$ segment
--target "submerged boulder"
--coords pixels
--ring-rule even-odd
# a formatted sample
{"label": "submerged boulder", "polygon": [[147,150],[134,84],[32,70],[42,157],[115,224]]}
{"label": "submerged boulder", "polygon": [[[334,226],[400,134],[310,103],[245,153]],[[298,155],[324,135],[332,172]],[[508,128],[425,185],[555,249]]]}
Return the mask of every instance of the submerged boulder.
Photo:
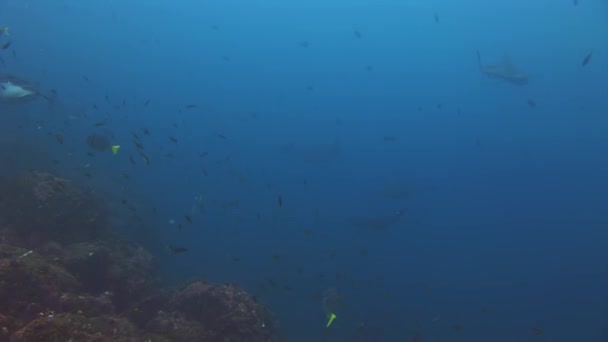
{"label": "submerged boulder", "polygon": [[72,181],[45,172],[26,172],[13,177],[0,188],[0,214],[6,223],[16,228],[11,231],[18,241],[27,246],[36,246],[51,241],[67,243],[90,241],[100,236],[106,226],[106,211],[102,202],[89,190]]}

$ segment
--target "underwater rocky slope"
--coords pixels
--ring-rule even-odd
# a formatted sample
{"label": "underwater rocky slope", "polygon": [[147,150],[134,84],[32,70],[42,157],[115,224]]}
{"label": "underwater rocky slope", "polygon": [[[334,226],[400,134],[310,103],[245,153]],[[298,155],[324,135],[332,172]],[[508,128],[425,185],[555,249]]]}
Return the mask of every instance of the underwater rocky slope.
{"label": "underwater rocky slope", "polygon": [[0,182],[0,341],[101,341],[240,341],[261,342],[276,341],[275,325],[268,311],[249,294],[233,284],[212,284],[202,281],[195,281],[177,289],[161,287],[162,281],[153,256],[137,244],[119,239],[107,230],[105,205],[89,190],[72,181],[48,173],[28,171]]}

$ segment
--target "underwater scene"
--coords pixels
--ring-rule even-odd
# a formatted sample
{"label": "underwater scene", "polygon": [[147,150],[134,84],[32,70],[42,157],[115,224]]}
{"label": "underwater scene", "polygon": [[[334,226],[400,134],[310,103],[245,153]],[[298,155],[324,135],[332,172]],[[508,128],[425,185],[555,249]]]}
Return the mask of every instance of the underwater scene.
{"label": "underwater scene", "polygon": [[448,0],[88,0],[0,0],[0,341],[25,342],[135,341],[140,342],[399,342],[456,341],[507,342],[608,342],[608,0],[508,1]]}

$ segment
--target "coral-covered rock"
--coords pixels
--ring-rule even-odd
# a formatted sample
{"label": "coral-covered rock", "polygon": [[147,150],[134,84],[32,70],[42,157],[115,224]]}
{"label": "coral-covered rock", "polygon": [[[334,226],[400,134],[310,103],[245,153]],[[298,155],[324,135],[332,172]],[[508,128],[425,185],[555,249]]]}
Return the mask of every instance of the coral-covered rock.
{"label": "coral-covered rock", "polygon": [[92,318],[88,318],[83,315],[63,313],[59,314],[47,313],[36,319],[14,333],[11,337],[11,342],[38,342],[42,341],[49,342],[83,341],[92,342],[122,342],[139,341],[136,329],[124,318],[109,316],[100,316]]}
{"label": "coral-covered rock", "polygon": [[96,296],[68,293],[63,293],[59,299],[60,303],[59,307],[62,312],[71,313],[82,314],[88,317],[103,315],[109,315],[114,313],[114,307],[111,301],[111,297],[104,293],[100,295]]}
{"label": "coral-covered rock", "polygon": [[62,266],[47,260],[36,252],[3,244],[0,244],[0,303],[2,303],[2,313],[21,319],[29,319],[42,311],[59,309],[60,298],[62,293],[76,291],[81,287],[77,279],[66,271]]}
{"label": "coral-covered rock", "polygon": [[49,240],[53,240],[63,243],[89,241],[100,236],[106,224],[106,217],[104,205],[94,195],[91,191],[73,182],[48,173],[38,172],[26,172],[15,177],[2,186],[0,193],[0,212],[4,220],[14,227],[19,227],[12,232],[22,244],[32,247],[45,243]]}
{"label": "coral-covered rock", "polygon": [[216,341],[213,337],[212,332],[205,330],[204,325],[199,322],[186,319],[180,315],[176,314],[172,314],[160,311],[154,319],[149,322],[146,327],[146,331],[162,336],[168,337],[171,340],[185,342]]}
{"label": "coral-covered rock", "polygon": [[208,341],[249,341],[254,342],[259,341],[266,342],[272,340],[272,332],[269,328],[269,318],[264,309],[246,292],[232,284],[214,285],[199,281],[191,284],[176,293],[171,300],[170,307],[175,311],[183,314],[185,318],[201,323],[210,337]]}
{"label": "coral-covered rock", "polygon": [[65,264],[66,268],[80,280],[87,292],[97,294],[104,293],[108,294],[118,311],[123,311],[131,304],[149,294],[158,285],[157,276],[157,262],[148,252],[138,245],[113,239],[88,243],[78,243],[67,246],[59,258]]}

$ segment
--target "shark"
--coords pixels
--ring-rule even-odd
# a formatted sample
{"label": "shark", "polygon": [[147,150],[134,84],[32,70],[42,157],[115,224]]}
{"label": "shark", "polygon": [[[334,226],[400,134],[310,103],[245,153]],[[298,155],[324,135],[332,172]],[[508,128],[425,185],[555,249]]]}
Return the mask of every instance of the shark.
{"label": "shark", "polygon": [[484,65],[481,60],[481,56],[479,51],[477,51],[477,55],[478,65],[481,73],[489,78],[498,79],[514,85],[518,85],[519,86],[528,84],[529,79],[528,75],[513,64],[509,55],[505,54],[501,64],[488,64]]}
{"label": "shark", "polygon": [[5,81],[7,82],[0,83],[0,98],[5,99],[19,99],[30,96],[35,94],[35,92],[19,85],[14,84],[9,81]]}
{"label": "shark", "polygon": [[36,88],[27,81],[12,75],[0,75],[0,103],[4,103],[11,104],[28,102],[37,98],[42,97],[48,101],[52,101],[49,97],[42,94],[36,90]]}

